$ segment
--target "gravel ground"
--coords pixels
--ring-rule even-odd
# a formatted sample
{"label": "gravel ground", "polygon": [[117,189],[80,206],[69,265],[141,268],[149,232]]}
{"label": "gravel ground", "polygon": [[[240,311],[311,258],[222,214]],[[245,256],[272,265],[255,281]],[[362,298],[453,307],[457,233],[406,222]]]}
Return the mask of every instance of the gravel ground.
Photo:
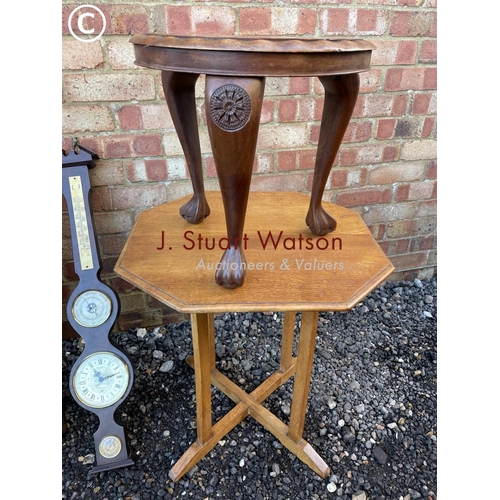
{"label": "gravel ground", "polygon": [[[324,481],[280,444],[273,435],[249,417],[233,430],[177,484],[168,478],[168,470],[196,438],[194,374],[184,361],[192,354],[190,323],[170,324],[150,330],[140,329],[112,335],[112,339],[127,352],[135,368],[134,388],[118,412],[126,422],[134,466],[89,476],[94,458],[93,436],[98,424],[97,417],[76,404],[69,394],[68,382],[70,370],[83,348],[81,339],[62,342],[63,393],[68,429],[62,440],[62,498],[70,500],[227,499],[253,499],[432,500],[437,499],[437,373],[437,279],[389,282],[374,291],[352,310],[346,313],[320,313],[317,339],[304,436],[330,466],[332,474]],[[283,315],[278,312],[216,315],[217,368],[249,392],[279,366],[279,344]],[[263,406],[288,423],[293,377],[267,399]],[[214,420],[218,419],[235,405],[215,388],[213,394]],[[296,330],[301,319],[297,314]]]}

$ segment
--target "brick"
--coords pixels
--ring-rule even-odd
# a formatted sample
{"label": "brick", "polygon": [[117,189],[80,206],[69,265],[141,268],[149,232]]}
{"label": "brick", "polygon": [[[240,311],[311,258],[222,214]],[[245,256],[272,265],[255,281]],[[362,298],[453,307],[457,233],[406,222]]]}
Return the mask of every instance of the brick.
{"label": "brick", "polygon": [[303,147],[308,144],[308,130],[306,124],[283,124],[279,125],[264,125],[260,131],[257,145],[257,149],[294,148]]}
{"label": "brick", "polygon": [[139,106],[135,105],[128,105],[124,106],[117,111],[117,116],[122,130],[138,130],[143,129],[142,116],[141,111]]}
{"label": "brick", "polygon": [[436,161],[432,161],[428,163],[427,168],[426,178],[429,179],[436,179],[437,177],[437,163]]}
{"label": "brick", "polygon": [[385,241],[383,246],[385,246],[384,251],[388,256],[408,253],[409,244],[411,240],[409,239],[397,239],[399,240]]}
{"label": "brick", "polygon": [[120,294],[125,293],[129,293],[135,290],[137,290],[136,287],[123,279],[119,277],[115,277],[110,280],[110,282],[114,291]]}
{"label": "brick", "polygon": [[[123,249],[126,243],[127,239],[126,235],[102,235],[99,240],[99,246],[103,255],[119,255]],[[122,302],[120,305],[123,306]]]}
{"label": "brick", "polygon": [[397,119],[393,137],[398,138],[404,138],[419,137],[424,123],[423,119],[419,117],[409,117],[405,118]]}
{"label": "brick", "polygon": [[351,11],[356,13],[356,34],[371,35],[383,35],[387,29],[388,21],[388,11],[375,9],[359,9]]}
{"label": "brick", "polygon": [[372,70],[364,72],[360,74],[360,93],[369,93],[376,92],[379,88],[381,81],[381,70],[376,69],[372,69]]}
{"label": "brick", "polygon": [[426,252],[416,253],[400,255],[391,256],[390,259],[397,271],[407,269],[414,269],[421,268],[426,263],[427,257]]}
{"label": "brick", "polygon": [[102,106],[65,106],[62,110],[62,132],[65,134],[71,134],[76,132],[99,131],[108,131],[114,129],[114,123],[109,108]]}
{"label": "brick", "polygon": [[174,127],[170,113],[166,104],[151,104],[147,105],[141,105],[140,108],[144,129],[149,130],[156,130],[158,129],[162,131],[165,129]]}
{"label": "brick", "polygon": [[426,68],[425,70],[424,81],[424,89],[436,89],[437,87],[437,68]]}
{"label": "brick", "polygon": [[408,199],[410,184],[402,184],[398,185],[396,190],[395,197],[396,201],[400,202],[403,201],[407,201]]}
{"label": "brick", "polygon": [[301,173],[288,173],[285,175],[277,175],[255,176],[252,179],[250,187],[251,191],[293,191],[300,192],[304,190],[305,184],[305,175]]}
{"label": "brick", "polygon": [[389,116],[396,116],[404,114],[408,97],[406,95],[394,96],[388,94],[382,95],[374,95],[367,95],[364,101],[362,111],[362,116],[368,117]]}
{"label": "brick", "polygon": [[436,141],[432,140],[413,141],[405,142],[402,147],[402,151],[401,156],[402,160],[434,159],[437,155],[437,145]]}
{"label": "brick", "polygon": [[384,145],[374,143],[370,143],[366,145],[355,147],[341,147],[339,158],[339,165],[343,166],[356,165],[364,165],[381,162],[383,159]]}
{"label": "brick", "polygon": [[115,210],[120,210],[132,208],[136,209],[156,206],[166,202],[166,196],[165,187],[161,185],[146,185],[142,186],[130,186],[110,189],[111,203],[111,208]]}
{"label": "brick", "polygon": [[198,35],[233,35],[235,31],[236,20],[235,17],[235,12],[234,8],[213,6],[214,7],[194,6],[191,13],[192,18],[194,33]]}
{"label": "brick", "polygon": [[436,199],[431,201],[424,201],[420,202],[418,210],[415,214],[419,217],[437,216],[437,203]]}
{"label": "brick", "polygon": [[299,168],[302,169],[312,169],[315,167],[315,163],[317,154],[316,150],[305,150],[299,152]]}
{"label": "brick", "polygon": [[435,122],[435,118],[431,117],[426,117],[428,118],[425,118],[424,122],[420,136],[423,138],[430,137],[433,131]]}
{"label": "brick", "polygon": [[431,93],[420,93],[414,95],[412,105],[411,107],[413,115],[422,114],[429,114],[429,106],[431,101],[432,95]]}
{"label": "brick", "polygon": [[294,95],[301,94],[309,94],[311,85],[311,77],[291,77],[289,81],[289,88],[290,94]]}
{"label": "brick", "polygon": [[303,35],[307,34],[314,35],[316,30],[317,18],[317,13],[315,9],[306,8],[308,9],[299,9],[297,22],[295,30],[293,34],[299,35]]}
{"label": "brick", "polygon": [[97,234],[110,234],[126,232],[131,230],[133,225],[132,217],[130,213],[125,211],[111,211],[107,212],[94,212],[94,217],[95,227]]}
{"label": "brick", "polygon": [[295,170],[296,167],[297,153],[296,151],[278,151],[277,154],[277,167],[279,171],[284,171]]}
{"label": "brick", "polygon": [[144,160],[145,166],[147,181],[163,181],[167,179],[167,166],[165,160]]}
{"label": "brick", "polygon": [[367,224],[394,221],[405,219],[411,219],[416,214],[416,202],[406,202],[408,203],[387,204],[373,205],[369,205],[364,209],[363,218]]}
{"label": "brick", "polygon": [[217,175],[216,168],[214,160],[212,156],[211,156],[205,159],[205,171],[207,176],[210,177],[216,177]]}
{"label": "brick", "polygon": [[186,35],[194,33],[192,22],[192,10],[191,6],[175,5],[177,6],[166,6],[165,16],[166,20],[166,32],[169,34],[173,34]]}
{"label": "brick", "polygon": [[125,164],[127,174],[127,178],[132,182],[147,182],[147,177],[145,163],[146,162],[142,159],[138,160],[128,161]]}
{"label": "brick", "polygon": [[[78,10],[78,12],[73,15],[71,26],[75,34],[82,37],[83,39],[92,37],[90,35],[86,35],[81,33],[78,26],[78,17],[84,13],[88,13],[92,15],[83,19],[83,28],[87,30],[94,30],[95,35],[101,32],[103,25],[102,16],[92,8],[83,8]],[[70,34],[68,25],[69,17],[77,5],[68,5],[62,7],[62,34]],[[106,34],[112,33],[112,30],[110,14],[110,6],[106,5],[99,5],[99,8],[104,15],[106,22],[106,28],[104,32]],[[84,45],[92,45],[94,42],[89,43],[81,42]]]}
{"label": "brick", "polygon": [[398,145],[384,145],[382,155],[382,162],[388,162],[395,161],[399,159],[400,146]]}
{"label": "brick", "polygon": [[296,34],[296,29],[298,21],[298,16],[299,10],[295,8],[273,8],[271,13],[272,19],[272,25],[271,34],[273,35]]}
{"label": "brick", "polygon": [[136,311],[140,311],[144,309],[146,305],[146,299],[143,293],[139,291],[136,293],[125,294],[121,296],[121,310],[125,313]]}
{"label": "brick", "polygon": [[96,164],[95,168],[89,170],[89,173],[92,186],[99,186],[123,184],[125,182],[125,178],[122,161],[118,160],[99,160]]}
{"label": "brick", "polygon": [[392,196],[392,192],[389,188],[384,189],[374,188],[367,188],[359,190],[343,192],[338,194],[337,199],[338,204],[346,207],[380,203],[386,203],[390,201]]}
{"label": "brick", "polygon": [[417,41],[400,41],[398,44],[395,63],[399,65],[407,65],[414,64],[416,59],[417,49]]}
{"label": "brick", "polygon": [[424,181],[420,182],[415,182],[410,184],[409,192],[408,197],[409,200],[421,200],[428,199],[434,197],[434,190],[436,185],[435,181]]}
{"label": "brick", "polygon": [[372,123],[367,121],[359,122],[354,121],[350,122],[344,135],[343,142],[361,142],[368,141],[371,137],[372,127]]}
{"label": "brick", "polygon": [[272,96],[289,96],[289,84],[290,78],[267,77],[265,84],[265,91],[264,95],[267,97]]}
{"label": "brick", "polygon": [[421,218],[409,220],[397,220],[389,223],[387,229],[387,236],[390,238],[399,238],[408,236],[425,235],[435,232],[437,225],[436,219],[433,217],[428,217],[426,218]]}
{"label": "brick", "polygon": [[376,46],[376,50],[372,51],[371,62],[371,66],[388,66],[396,64],[396,60],[398,49],[398,42],[391,40],[379,40],[375,39],[371,42]]}
{"label": "brick", "polygon": [[259,174],[272,173],[274,170],[274,154],[256,154],[254,159],[253,172],[255,174]]}
{"label": "brick", "polygon": [[93,43],[84,43],[73,38],[62,41],[62,70],[94,69],[104,67],[104,59],[102,51],[101,44],[97,42]]}
{"label": "brick", "polygon": [[336,169],[332,169],[329,178],[329,187],[333,189],[338,188],[343,188],[349,186],[349,177],[352,172],[344,169],[342,170]]}
{"label": "brick", "polygon": [[143,156],[159,156],[162,154],[161,139],[159,134],[150,134],[136,135],[132,134],[130,135],[116,135],[103,137],[103,145],[106,158],[117,158]]}
{"label": "brick", "polygon": [[271,25],[271,8],[252,8],[244,8],[240,10],[239,23],[240,34],[244,35],[247,34],[260,34],[269,32]]}
{"label": "brick", "polygon": [[144,74],[92,74],[80,75],[66,75],[64,79],[66,90],[69,98],[73,101],[111,101],[138,100],[149,100],[155,97],[154,81],[152,75]]}
{"label": "brick", "polygon": [[188,171],[186,163],[184,157],[169,157],[167,160],[167,173],[168,179],[172,180],[177,179],[184,179],[188,178]]}
{"label": "brick", "polygon": [[424,63],[437,63],[437,42],[434,40],[424,40],[422,43],[419,56],[419,62]]}
{"label": "brick", "polygon": [[110,16],[111,18],[112,34],[125,34],[146,33],[149,31],[148,26],[148,20],[146,8],[141,6],[128,4],[126,5],[113,5],[111,8],[111,12]]}
{"label": "brick", "polygon": [[321,30],[323,35],[340,34],[349,34],[349,22],[350,10],[345,8],[324,9],[320,14],[321,24]]}
{"label": "brick", "polygon": [[278,121],[283,122],[289,122],[297,120],[298,108],[298,99],[283,99],[278,101]]}
{"label": "brick", "polygon": [[437,20],[435,12],[400,11],[393,13],[390,31],[390,35],[394,36],[417,37],[435,37],[437,29]]}
{"label": "brick", "polygon": [[134,156],[158,156],[162,154],[161,139],[159,134],[149,135],[145,134],[143,135],[139,135],[134,137],[132,145]]}
{"label": "brick", "polygon": [[378,120],[378,123],[376,137],[378,139],[390,139],[393,137],[395,124],[396,124],[396,120],[391,118],[392,119],[382,119]]}
{"label": "brick", "polygon": [[414,68],[390,68],[387,70],[384,90],[389,91],[414,90],[432,89],[436,88],[436,72],[435,68],[412,67]]}
{"label": "brick", "polygon": [[273,121],[274,117],[274,109],[275,101],[273,100],[264,100],[262,106],[261,112],[260,123],[268,123]]}
{"label": "brick", "polygon": [[347,178],[346,187],[357,187],[361,186],[366,185],[367,175],[367,168],[352,168],[352,167],[346,170],[342,170],[343,172],[347,172]]}
{"label": "brick", "polygon": [[396,164],[379,166],[370,170],[368,176],[368,184],[375,185],[392,184],[398,182],[408,182],[422,179],[425,171],[425,164],[422,162],[418,162],[404,163],[400,162]]}
{"label": "brick", "polygon": [[106,50],[108,62],[112,69],[138,69],[139,67],[134,64],[135,57],[133,45],[127,40],[120,40],[106,41]]}

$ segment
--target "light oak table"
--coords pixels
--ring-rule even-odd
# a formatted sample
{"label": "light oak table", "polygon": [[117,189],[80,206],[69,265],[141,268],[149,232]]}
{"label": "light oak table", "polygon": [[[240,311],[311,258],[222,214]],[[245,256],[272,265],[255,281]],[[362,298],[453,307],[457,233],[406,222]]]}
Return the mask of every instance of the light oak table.
{"label": "light oak table", "polygon": [[[140,213],[114,271],[129,282],[174,309],[191,314],[194,354],[188,361],[195,371],[197,418],[197,439],[168,473],[176,482],[215,446],[229,432],[249,414],[271,432],[283,445],[324,479],[331,469],[303,437],[303,433],[313,361],[318,315],[320,311],[345,311],[352,308],[391,274],[394,268],[373,237],[357,212],[328,203],[323,204],[337,221],[337,231],[326,236],[311,235],[306,226],[297,215],[307,208],[309,200],[305,194],[250,192],[243,242],[245,248],[247,276],[244,288],[228,289],[217,285],[213,279],[214,266],[219,262],[218,253],[227,243],[224,209],[220,192],[206,192],[213,214],[200,225],[194,226],[178,216],[179,210],[189,196]],[[284,311],[284,316],[279,369],[249,394],[216,369],[214,315],[220,312]],[[263,406],[262,402],[274,391],[295,375],[289,423],[284,423]],[[211,403],[211,385],[216,386],[235,402],[236,406],[213,425]],[[296,311],[302,312],[297,356],[292,355]]]}

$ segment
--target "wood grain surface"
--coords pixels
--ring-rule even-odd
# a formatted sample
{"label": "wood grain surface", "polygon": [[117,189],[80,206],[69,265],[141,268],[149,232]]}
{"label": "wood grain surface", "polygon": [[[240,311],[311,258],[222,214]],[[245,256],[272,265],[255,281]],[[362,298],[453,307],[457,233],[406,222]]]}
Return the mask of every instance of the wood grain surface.
{"label": "wood grain surface", "polygon": [[169,306],[181,312],[209,312],[214,313],[256,311],[341,311],[350,309],[391,275],[394,268],[371,234],[361,217],[355,211],[325,202],[324,207],[337,221],[336,232],[320,237],[311,234],[305,222],[310,197],[301,193],[281,192],[250,192],[244,232],[247,270],[244,286],[234,289],[226,289],[216,284],[214,277],[226,241],[226,223],[220,192],[207,192],[207,198],[212,210],[211,216],[200,224],[192,225],[179,216],[179,209],[190,196],[141,212],[115,267],[115,272],[127,281]]}

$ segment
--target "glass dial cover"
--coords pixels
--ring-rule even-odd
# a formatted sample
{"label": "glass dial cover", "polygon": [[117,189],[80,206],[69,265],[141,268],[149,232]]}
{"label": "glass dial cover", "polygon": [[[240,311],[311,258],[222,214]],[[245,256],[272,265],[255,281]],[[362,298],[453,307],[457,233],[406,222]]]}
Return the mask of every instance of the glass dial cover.
{"label": "glass dial cover", "polygon": [[104,437],[101,441],[99,445],[99,453],[105,458],[110,459],[116,457],[120,452],[122,448],[122,444],[120,439],[116,436],[112,435],[109,435]]}
{"label": "glass dial cover", "polygon": [[121,399],[125,393],[129,385],[130,375],[128,366],[120,357],[113,353],[109,352],[96,352],[86,357],[79,365],[74,374],[72,382],[74,392],[77,397],[84,405],[94,408],[105,408],[111,406]]}
{"label": "glass dial cover", "polygon": [[101,291],[97,290],[88,290],[78,295],[74,302],[72,309],[72,314],[75,320],[82,326],[91,328],[102,325],[110,316],[112,308],[112,302],[108,295]]}

